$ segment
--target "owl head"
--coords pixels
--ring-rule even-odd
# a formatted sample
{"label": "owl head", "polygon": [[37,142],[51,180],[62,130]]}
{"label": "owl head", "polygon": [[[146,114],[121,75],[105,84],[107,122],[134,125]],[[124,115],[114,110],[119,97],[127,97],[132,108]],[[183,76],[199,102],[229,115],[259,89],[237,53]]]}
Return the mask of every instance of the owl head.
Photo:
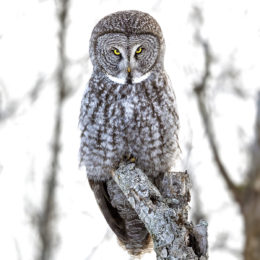
{"label": "owl head", "polygon": [[164,48],[165,50],[164,40],[160,26],[155,19],[148,14],[138,11],[120,11],[107,16],[100,20],[93,30],[90,41],[90,57],[93,64],[94,71],[98,71],[104,74],[111,80],[118,83],[125,84],[125,83],[132,84],[138,83],[148,78],[154,70],[163,67]]}

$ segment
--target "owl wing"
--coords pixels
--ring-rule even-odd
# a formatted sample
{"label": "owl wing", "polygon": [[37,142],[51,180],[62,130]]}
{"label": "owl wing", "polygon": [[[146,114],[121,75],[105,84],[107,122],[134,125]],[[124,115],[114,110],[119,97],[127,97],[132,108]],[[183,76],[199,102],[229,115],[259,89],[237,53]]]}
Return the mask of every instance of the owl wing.
{"label": "owl wing", "polygon": [[127,233],[125,229],[125,225],[124,221],[119,214],[116,208],[115,208],[111,205],[111,201],[109,195],[107,191],[107,186],[105,181],[94,181],[89,179],[89,182],[90,186],[94,193],[97,202],[106,220],[110,227],[117,236],[121,242],[126,243],[128,236],[127,238]]}

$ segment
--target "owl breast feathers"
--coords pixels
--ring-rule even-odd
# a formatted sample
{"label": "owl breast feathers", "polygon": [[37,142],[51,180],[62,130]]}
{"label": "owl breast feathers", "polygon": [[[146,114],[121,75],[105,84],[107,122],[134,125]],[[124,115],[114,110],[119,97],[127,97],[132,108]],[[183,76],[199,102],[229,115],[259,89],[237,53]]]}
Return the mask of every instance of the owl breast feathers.
{"label": "owl breast feathers", "polygon": [[95,195],[101,210],[108,223],[117,236],[119,240],[131,254],[138,255],[148,246],[150,240],[149,235],[144,226],[120,190],[111,178],[111,172],[117,168],[120,162],[128,158],[134,157],[136,166],[143,170],[153,182],[163,173],[169,171],[179,153],[178,136],[179,121],[176,109],[174,93],[164,70],[163,62],[164,54],[164,41],[161,29],[157,22],[148,14],[137,11],[121,11],[105,17],[94,27],[90,41],[90,55],[93,66],[93,74],[88,84],[81,103],[80,123],[81,137],[80,155],[81,165],[85,165],[90,185]]}

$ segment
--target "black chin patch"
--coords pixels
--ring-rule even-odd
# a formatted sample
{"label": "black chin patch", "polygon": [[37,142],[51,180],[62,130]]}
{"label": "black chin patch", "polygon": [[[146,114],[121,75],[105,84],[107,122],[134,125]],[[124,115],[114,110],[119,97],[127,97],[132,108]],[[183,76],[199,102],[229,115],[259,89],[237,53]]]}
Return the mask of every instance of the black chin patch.
{"label": "black chin patch", "polygon": [[128,73],[127,80],[126,79],[127,84],[132,84],[132,77],[130,73]]}
{"label": "black chin patch", "polygon": [[132,78],[127,78],[127,84],[132,84]]}

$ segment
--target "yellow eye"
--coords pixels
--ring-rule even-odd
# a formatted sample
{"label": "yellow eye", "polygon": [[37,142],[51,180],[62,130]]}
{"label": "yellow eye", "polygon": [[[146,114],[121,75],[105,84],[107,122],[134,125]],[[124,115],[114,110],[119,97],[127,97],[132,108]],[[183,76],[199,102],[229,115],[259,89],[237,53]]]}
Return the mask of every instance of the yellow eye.
{"label": "yellow eye", "polygon": [[140,47],[136,50],[136,54],[140,54],[142,52],[142,48]]}
{"label": "yellow eye", "polygon": [[116,56],[117,54],[117,56],[121,54],[119,50],[118,49],[114,49],[114,51],[113,51]]}

